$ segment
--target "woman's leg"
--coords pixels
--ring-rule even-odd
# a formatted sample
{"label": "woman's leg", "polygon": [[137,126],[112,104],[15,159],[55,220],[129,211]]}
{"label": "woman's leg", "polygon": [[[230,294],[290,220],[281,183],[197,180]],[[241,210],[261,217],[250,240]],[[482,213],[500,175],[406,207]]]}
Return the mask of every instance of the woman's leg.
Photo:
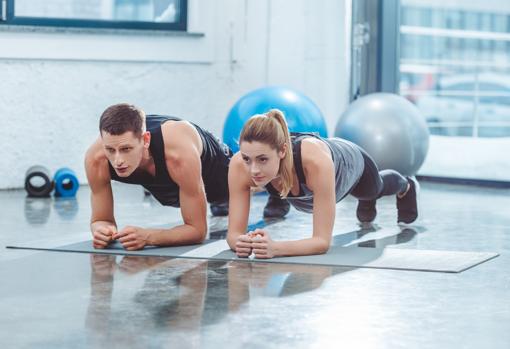
{"label": "woman's leg", "polygon": [[268,200],[264,208],[263,213],[263,218],[283,218],[290,210],[290,206],[289,202],[285,199],[280,198],[272,195],[268,195]]}
{"label": "woman's leg", "polygon": [[[387,170],[379,171],[374,161],[366,152],[362,150],[365,166],[364,171],[359,181],[350,194],[359,200],[357,211],[357,218],[362,222],[372,222],[376,216],[376,201],[379,197],[384,196],[397,194],[397,206],[399,210],[399,223],[401,220],[401,206],[413,206],[411,201],[407,194],[409,188],[415,188],[415,185],[396,171],[392,170]],[[413,213],[405,215],[405,223],[412,219]],[[406,196],[409,202],[404,205],[399,205],[399,201],[403,201]]]}

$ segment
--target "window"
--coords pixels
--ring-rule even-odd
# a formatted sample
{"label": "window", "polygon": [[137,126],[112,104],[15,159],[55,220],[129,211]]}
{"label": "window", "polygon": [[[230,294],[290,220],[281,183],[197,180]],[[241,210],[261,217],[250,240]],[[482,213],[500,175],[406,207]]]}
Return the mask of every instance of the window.
{"label": "window", "polygon": [[510,137],[510,47],[510,11],[508,7],[501,8],[495,5],[476,2],[468,6],[462,2],[450,0],[430,2],[418,0],[403,0],[401,11],[401,26],[400,93],[416,104],[427,119],[432,134],[452,136],[493,137]]}
{"label": "window", "polygon": [[[353,11],[352,24],[352,62],[351,93],[353,97],[379,91],[399,93],[417,106],[427,123],[431,134],[429,152],[419,174],[432,177],[510,181],[508,154],[510,147],[510,3],[478,0],[395,0],[397,7],[392,0],[352,0]],[[392,52],[398,52],[395,60]]]}
{"label": "window", "polygon": [[1,14],[0,24],[9,25],[64,27],[99,28],[140,29],[185,31],[187,24],[187,0],[0,0]]}

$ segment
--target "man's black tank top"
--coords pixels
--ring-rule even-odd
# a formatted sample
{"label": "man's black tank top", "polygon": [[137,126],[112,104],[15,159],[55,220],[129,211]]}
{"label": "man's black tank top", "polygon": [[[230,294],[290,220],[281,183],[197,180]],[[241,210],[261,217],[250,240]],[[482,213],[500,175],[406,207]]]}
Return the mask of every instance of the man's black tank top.
{"label": "man's black tank top", "polygon": [[[127,177],[119,177],[110,163],[109,164],[110,175],[112,180],[126,183],[142,185],[146,189],[162,204],[166,206],[180,207],[179,196],[179,187],[170,176],[166,165],[164,149],[164,144],[161,126],[165,121],[182,121],[182,119],[170,116],[152,115],[146,115],[146,128],[151,134],[151,140],[149,148],[155,164],[155,177],[146,172],[137,170]],[[208,202],[223,202],[228,200],[228,170],[229,162],[232,156],[232,151],[218,139],[209,132],[196,125],[191,123],[197,130],[202,140],[203,148],[201,156],[202,172],[202,177],[204,184]]]}

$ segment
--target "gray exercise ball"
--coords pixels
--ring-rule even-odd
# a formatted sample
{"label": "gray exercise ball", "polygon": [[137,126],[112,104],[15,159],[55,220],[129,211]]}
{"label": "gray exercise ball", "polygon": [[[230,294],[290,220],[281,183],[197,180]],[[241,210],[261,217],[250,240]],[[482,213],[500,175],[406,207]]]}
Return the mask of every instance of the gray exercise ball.
{"label": "gray exercise ball", "polygon": [[415,175],[423,163],[427,154],[429,146],[429,132],[426,122],[416,106],[406,99],[398,95],[387,93],[374,93],[362,97],[353,102],[341,116],[335,130],[335,136],[348,140],[362,147],[376,162],[380,170],[387,169],[392,169],[408,176]]}

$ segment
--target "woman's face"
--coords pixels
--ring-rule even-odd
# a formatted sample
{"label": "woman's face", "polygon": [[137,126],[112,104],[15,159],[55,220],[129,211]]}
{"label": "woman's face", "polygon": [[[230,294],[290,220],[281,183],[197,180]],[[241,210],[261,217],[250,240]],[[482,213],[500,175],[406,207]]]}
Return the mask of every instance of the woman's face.
{"label": "woman's face", "polygon": [[240,145],[240,152],[245,165],[250,174],[252,179],[256,186],[261,187],[265,186],[272,180],[277,177],[281,159],[283,159],[285,155],[285,147],[282,151],[278,151],[267,144],[255,141],[249,142],[243,141]]}

